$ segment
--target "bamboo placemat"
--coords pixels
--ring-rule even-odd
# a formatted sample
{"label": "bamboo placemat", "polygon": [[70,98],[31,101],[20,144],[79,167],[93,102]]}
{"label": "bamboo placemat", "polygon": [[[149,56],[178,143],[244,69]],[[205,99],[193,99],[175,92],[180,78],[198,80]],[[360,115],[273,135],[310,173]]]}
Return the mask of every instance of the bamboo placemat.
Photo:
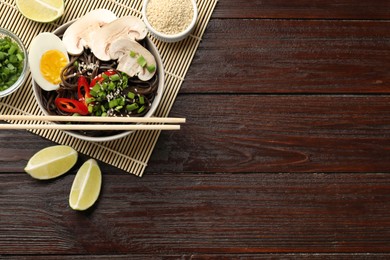
{"label": "bamboo placemat", "polygon": [[[77,139],[59,130],[30,130],[34,133],[60,144],[70,145],[78,151],[106,163],[138,176],[142,176],[161,131],[137,131],[124,138],[109,142],[88,142]],[[28,49],[33,38],[41,32],[51,32],[61,25],[67,22],[82,16],[93,9],[104,8],[111,10],[119,17],[127,15],[133,15],[141,18],[142,0],[95,0],[89,1],[65,0],[65,13],[60,19],[53,23],[44,24],[31,21],[22,16],[17,9],[14,0],[0,0],[0,26],[13,32],[20,37]],[[150,36],[160,52],[163,61],[165,72],[165,88],[161,103],[154,115],[161,117],[167,117],[178,93],[214,9],[218,0],[197,0],[198,12],[199,10],[197,25],[191,36],[178,43],[163,43]],[[0,100],[0,113],[12,115],[21,114],[42,115],[33,94],[30,75],[22,88],[11,95]]]}

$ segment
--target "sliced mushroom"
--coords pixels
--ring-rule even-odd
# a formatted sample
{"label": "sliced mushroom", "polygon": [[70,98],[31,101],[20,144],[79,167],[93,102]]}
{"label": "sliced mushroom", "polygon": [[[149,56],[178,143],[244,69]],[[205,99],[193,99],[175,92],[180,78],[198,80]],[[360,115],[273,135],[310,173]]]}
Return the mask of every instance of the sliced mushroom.
{"label": "sliced mushroom", "polygon": [[[118,59],[118,64],[117,69],[125,73],[131,77],[136,76],[141,80],[146,81],[152,78],[156,71],[156,61],[153,55],[145,48],[140,44],[134,40],[127,38],[122,38],[116,40],[111,43],[109,50],[109,54],[111,59]],[[140,64],[139,59],[144,59],[145,63],[143,66]]]}
{"label": "sliced mushroom", "polygon": [[95,31],[100,29],[100,27],[113,21],[117,18],[115,14],[111,11],[106,9],[97,9],[88,13],[76,21],[68,27],[63,36],[63,41],[66,48],[69,53],[73,55],[78,55],[82,53],[84,49],[90,47],[91,40],[92,35]]}
{"label": "sliced mushroom", "polygon": [[106,61],[110,59],[108,51],[112,42],[117,39],[122,38],[128,38],[134,40],[141,40],[145,38],[147,33],[146,27],[143,21],[137,17],[131,16],[125,16],[115,20],[110,23],[105,25],[99,30],[94,32],[93,40],[90,47],[95,56],[99,59]]}

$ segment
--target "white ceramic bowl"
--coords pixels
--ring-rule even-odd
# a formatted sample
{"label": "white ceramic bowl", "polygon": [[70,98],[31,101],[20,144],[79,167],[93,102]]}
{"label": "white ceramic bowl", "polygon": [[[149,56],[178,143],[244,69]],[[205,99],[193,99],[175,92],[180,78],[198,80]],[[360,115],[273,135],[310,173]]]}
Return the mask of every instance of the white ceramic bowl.
{"label": "white ceramic bowl", "polygon": [[[146,113],[144,117],[152,117],[158,106],[161,100],[163,94],[164,86],[164,70],[162,61],[159,53],[156,47],[150,39],[147,36],[146,39],[147,49],[152,53],[156,60],[157,65],[158,81],[158,86],[157,93],[152,103],[150,110]],[[120,132],[116,134],[107,136],[91,136],[83,134],[73,131],[63,131],[74,137],[87,141],[99,142],[112,141],[117,139],[122,138],[134,132],[132,131],[128,131]],[[32,82],[34,95],[36,99],[39,106],[45,115],[49,115],[48,111],[47,111],[42,102],[42,98],[41,96],[42,90],[36,82],[33,79]],[[55,30],[53,33],[61,37],[65,31],[74,21],[69,21],[71,22],[66,23]]]}
{"label": "white ceramic bowl", "polygon": [[23,85],[27,77],[28,71],[28,57],[26,49],[23,43],[22,42],[16,35],[9,31],[3,28],[0,28],[0,38],[5,37],[10,37],[13,41],[17,43],[19,47],[24,54],[23,67],[21,74],[18,79],[13,85],[6,89],[2,91],[0,91],[0,98],[3,97],[7,96],[14,92]]}
{"label": "white ceramic bowl", "polygon": [[191,22],[187,28],[183,31],[179,33],[170,35],[171,34],[166,34],[158,31],[154,28],[151,25],[148,19],[146,9],[149,2],[149,0],[144,0],[143,3],[142,12],[143,20],[147,27],[150,33],[157,39],[166,42],[176,42],[180,41],[184,39],[190,35],[194,29],[196,25],[198,15],[198,11],[197,7],[196,0],[191,0],[191,2],[193,6],[193,17]]}

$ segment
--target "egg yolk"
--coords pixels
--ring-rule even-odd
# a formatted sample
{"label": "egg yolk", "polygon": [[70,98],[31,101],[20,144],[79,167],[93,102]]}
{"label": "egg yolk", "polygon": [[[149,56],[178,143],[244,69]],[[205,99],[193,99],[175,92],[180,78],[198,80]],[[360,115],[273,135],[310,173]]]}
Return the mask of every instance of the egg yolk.
{"label": "egg yolk", "polygon": [[68,61],[63,53],[57,50],[49,50],[44,53],[41,58],[40,63],[40,70],[44,78],[48,81],[53,84],[59,84],[61,81],[60,75],[61,71],[66,65]]}

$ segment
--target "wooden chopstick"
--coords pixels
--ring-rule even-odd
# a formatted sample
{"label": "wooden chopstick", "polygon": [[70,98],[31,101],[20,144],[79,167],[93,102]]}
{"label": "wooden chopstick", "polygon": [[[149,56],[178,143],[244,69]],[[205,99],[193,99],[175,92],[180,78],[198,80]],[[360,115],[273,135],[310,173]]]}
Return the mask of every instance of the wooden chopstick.
{"label": "wooden chopstick", "polygon": [[51,130],[49,129],[62,130],[100,130],[98,131],[105,130],[124,130],[128,131],[139,130],[180,130],[180,125],[155,125],[133,124],[130,125],[126,124],[107,124],[105,125],[87,124],[31,124],[0,124],[0,130],[9,129],[7,130],[17,129],[23,130],[30,129],[44,129]]}
{"label": "wooden chopstick", "polygon": [[29,124],[0,124],[0,129],[47,129],[70,130],[124,130],[128,131],[137,130],[180,130],[180,125],[163,125],[170,123],[185,123],[186,119],[184,118],[169,118],[151,117],[147,118],[143,117],[104,117],[82,116],[46,116],[24,115],[0,115],[0,120],[23,121],[48,122],[58,121],[61,122],[78,122],[101,123],[161,123],[156,125],[144,124]]}
{"label": "wooden chopstick", "polygon": [[5,120],[28,121],[46,121],[53,122],[51,121],[82,122],[89,122],[112,123],[120,123],[118,122],[127,123],[185,123],[187,119],[183,118],[173,118],[151,117],[105,117],[83,116],[46,116],[24,115],[0,115],[0,120]]}

